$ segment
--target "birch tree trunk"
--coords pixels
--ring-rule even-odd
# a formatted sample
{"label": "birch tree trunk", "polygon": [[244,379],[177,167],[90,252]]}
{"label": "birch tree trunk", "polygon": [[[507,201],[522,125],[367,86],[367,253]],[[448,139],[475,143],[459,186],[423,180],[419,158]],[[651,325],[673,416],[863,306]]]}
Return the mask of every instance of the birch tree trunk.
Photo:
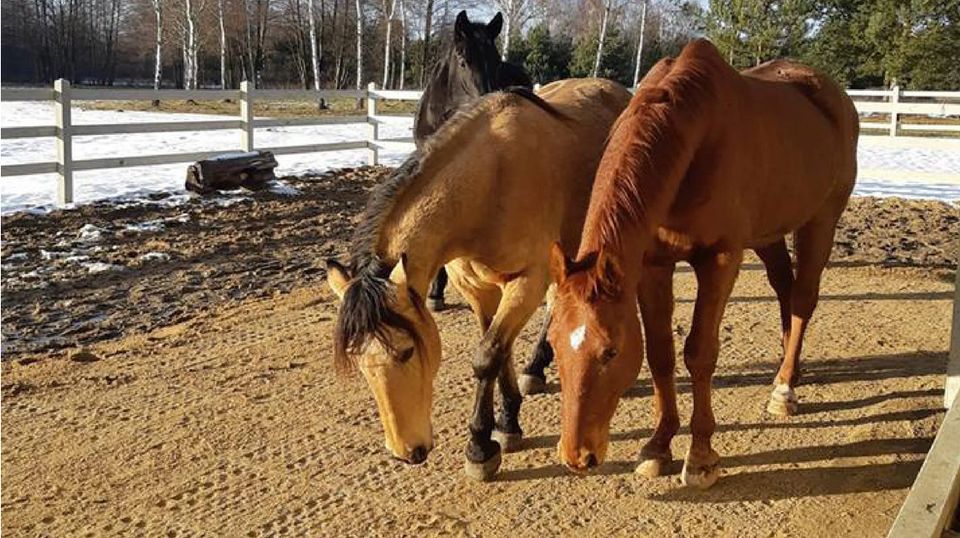
{"label": "birch tree trunk", "polygon": [[507,0],[505,17],[503,47],[501,54],[501,61],[507,61],[510,47],[511,37],[513,29],[512,24],[515,5],[516,0]]}
{"label": "birch tree trunk", "polygon": [[220,69],[221,89],[226,89],[226,37],[223,8],[223,0],[218,0],[219,29],[220,33]]}
{"label": "birch tree trunk", "polygon": [[421,88],[425,87],[427,79],[429,75],[430,47],[430,42],[432,30],[432,25],[434,0],[427,0],[425,19],[423,47],[421,53],[421,68],[419,84]]}
{"label": "birch tree trunk", "polygon": [[[362,90],[362,70],[363,72],[362,63],[363,27],[363,20],[361,0],[355,0],[356,20],[356,79],[355,84],[357,90]],[[362,104],[362,100],[358,100],[358,103]]]}
{"label": "birch tree trunk", "polygon": [[604,8],[599,37],[596,58],[594,68],[592,74],[593,77],[597,77],[599,72],[607,29],[607,27],[612,0],[606,0],[604,3]]}
{"label": "birch tree trunk", "polygon": [[633,80],[633,87],[636,88],[639,82],[643,50],[645,34],[645,27],[647,8],[647,0],[643,0],[641,11],[640,32],[636,57],[636,62]]}
{"label": "birch tree trunk", "polygon": [[407,45],[406,40],[407,27],[405,7],[404,1],[400,0],[401,30],[401,51],[399,77],[399,90],[403,90],[405,83],[405,70]]}
{"label": "birch tree trunk", "polygon": [[[163,16],[163,0],[152,0],[156,19],[155,56],[154,83],[154,90],[159,90],[162,82],[162,70]],[[154,107],[158,107],[160,103],[159,100],[154,100],[152,104]]]}
{"label": "birch tree trunk", "polygon": [[396,8],[397,0],[392,0],[390,9],[386,16],[385,43],[383,80],[382,89],[389,89],[389,80],[391,57],[391,55],[392,22]]}
{"label": "birch tree trunk", "polygon": [[308,15],[311,59],[314,84],[314,90],[320,90],[320,60],[318,52],[318,47],[314,8],[314,0],[308,0]]}

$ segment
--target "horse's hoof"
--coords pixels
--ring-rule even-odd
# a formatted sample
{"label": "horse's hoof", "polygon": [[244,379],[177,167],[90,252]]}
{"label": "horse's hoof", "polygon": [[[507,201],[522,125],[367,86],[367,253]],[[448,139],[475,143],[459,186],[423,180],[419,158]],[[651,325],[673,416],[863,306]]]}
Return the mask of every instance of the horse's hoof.
{"label": "horse's hoof", "polygon": [[654,478],[668,474],[668,469],[672,462],[672,454],[669,448],[665,450],[659,450],[652,444],[648,442],[641,449],[639,457],[640,462],[635,469],[636,474],[649,478]]}
{"label": "horse's hoof", "polygon": [[772,393],[766,410],[772,415],[783,417],[796,415],[798,411],[798,401],[794,392],[787,384],[782,384],[776,386]]}
{"label": "horse's hoof", "polygon": [[494,429],[491,435],[491,439],[499,444],[503,452],[508,453],[518,451],[522,445],[522,433],[509,433]]}
{"label": "horse's hoof", "polygon": [[521,374],[518,380],[518,384],[521,394],[526,395],[531,395],[544,393],[546,390],[546,383],[545,379],[533,375],[525,374]]}
{"label": "horse's hoof", "polygon": [[494,477],[498,470],[502,460],[501,454],[499,451],[492,457],[484,462],[474,462],[467,460],[464,468],[466,475],[471,479],[483,482],[489,481]]}
{"label": "horse's hoof", "polygon": [[703,463],[696,460],[700,458],[691,458],[689,453],[682,469],[681,478],[682,482],[685,486],[697,488],[703,490],[707,489],[714,485],[718,479],[720,474],[719,457],[715,452],[711,452]]}
{"label": "horse's hoof", "polygon": [[439,312],[445,309],[446,307],[444,298],[428,298],[428,306],[432,312]]}
{"label": "horse's hoof", "polygon": [[640,462],[635,469],[635,474],[648,478],[655,478],[667,474],[667,468],[670,462],[659,459],[647,459]]}

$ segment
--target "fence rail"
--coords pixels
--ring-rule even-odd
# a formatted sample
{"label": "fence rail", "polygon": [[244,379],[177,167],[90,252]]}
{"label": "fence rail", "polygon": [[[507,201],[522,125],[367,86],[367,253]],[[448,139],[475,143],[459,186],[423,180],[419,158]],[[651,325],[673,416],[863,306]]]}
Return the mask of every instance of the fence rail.
{"label": "fence rail", "polygon": [[[423,92],[379,90],[373,82],[364,90],[256,90],[245,81],[238,90],[75,89],[65,80],[57,80],[53,89],[29,88],[0,88],[0,98],[4,101],[52,101],[56,103],[55,125],[0,128],[0,140],[53,137],[57,140],[57,157],[55,161],[0,166],[0,177],[53,173],[59,176],[58,203],[62,205],[73,202],[72,173],[77,171],[189,162],[224,152],[212,151],[74,160],[72,154],[72,137],[79,136],[222,130],[240,130],[240,140],[237,148],[229,148],[224,151],[251,151],[255,149],[255,128],[363,124],[367,126],[365,139],[355,141],[266,148],[279,155],[363,149],[367,149],[369,164],[378,164],[380,150],[387,144],[412,144],[412,137],[380,139],[379,127],[388,118],[399,117],[378,114],[378,100],[417,101]],[[889,90],[848,90],[861,116],[861,127],[867,134],[882,130],[894,137],[915,134],[938,135],[960,133],[960,92],[928,91],[903,91],[895,87]],[[228,120],[77,125],[71,122],[70,107],[73,101],[104,100],[239,100],[240,118]],[[253,106],[258,101],[348,98],[366,101],[366,115],[295,118],[253,118]],[[927,123],[904,117],[917,115],[951,119],[952,123]],[[888,116],[881,120],[871,119],[877,114]]]}

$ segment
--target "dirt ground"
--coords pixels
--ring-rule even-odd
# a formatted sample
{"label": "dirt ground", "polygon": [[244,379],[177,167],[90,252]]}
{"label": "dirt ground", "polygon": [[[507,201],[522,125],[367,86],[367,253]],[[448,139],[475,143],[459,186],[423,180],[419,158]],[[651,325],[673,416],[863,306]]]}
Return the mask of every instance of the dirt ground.
{"label": "dirt ground", "polygon": [[[322,256],[343,252],[350,222],[377,173],[365,170],[290,183],[304,192],[294,199],[262,192],[227,204],[197,200],[176,208],[95,206],[45,217],[23,215],[3,220],[2,507],[2,532],[8,536],[125,535],[458,535],[823,536],[883,536],[895,516],[942,419],[941,398],[950,320],[958,217],[955,205],[857,199],[843,221],[833,264],[825,274],[820,305],[806,344],[800,415],[784,420],[764,413],[779,347],[776,303],[754,259],[745,266],[725,316],[714,398],[724,477],[707,493],[680,487],[677,475],[650,480],[632,474],[636,453],[653,426],[652,389],[646,369],[622,402],[613,423],[609,461],[585,478],[568,474],[556,461],[559,397],[555,370],[549,370],[550,393],[527,398],[520,417],[527,436],[521,452],[506,455],[497,482],[482,484],[468,480],[461,471],[473,390],[468,361],[480,332],[457,296],[448,291],[453,308],[437,315],[445,351],[433,409],[437,446],[423,466],[408,466],[387,457],[373,399],[361,380],[337,377],[330,358],[330,338],[337,305],[323,283]],[[676,339],[680,343],[689,325],[695,288],[690,271],[677,274]],[[42,257],[60,242],[60,250],[124,268],[92,274],[64,256]],[[527,360],[535,337],[535,318],[517,343],[516,360]],[[690,415],[689,383],[681,364],[678,368],[682,416]],[[129,232],[129,223],[166,221],[161,230]],[[54,341],[53,336],[84,318],[88,328]],[[685,428],[674,442],[675,457],[684,454],[690,438]],[[102,230],[96,242],[78,229],[88,222]],[[140,257],[149,252],[166,252],[171,258],[147,263]],[[28,278],[40,264],[55,268]]]}

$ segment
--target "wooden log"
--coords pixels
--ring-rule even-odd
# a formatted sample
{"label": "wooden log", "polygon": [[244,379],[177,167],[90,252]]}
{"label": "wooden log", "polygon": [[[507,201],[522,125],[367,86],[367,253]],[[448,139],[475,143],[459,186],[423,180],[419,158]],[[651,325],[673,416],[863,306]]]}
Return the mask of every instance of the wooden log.
{"label": "wooden log", "polygon": [[186,189],[201,194],[206,194],[219,190],[228,190],[240,188],[246,188],[255,190],[262,187],[265,182],[277,179],[274,170],[277,166],[277,162],[272,152],[266,151],[229,153],[208,159],[198,161],[188,167],[185,185]]}

